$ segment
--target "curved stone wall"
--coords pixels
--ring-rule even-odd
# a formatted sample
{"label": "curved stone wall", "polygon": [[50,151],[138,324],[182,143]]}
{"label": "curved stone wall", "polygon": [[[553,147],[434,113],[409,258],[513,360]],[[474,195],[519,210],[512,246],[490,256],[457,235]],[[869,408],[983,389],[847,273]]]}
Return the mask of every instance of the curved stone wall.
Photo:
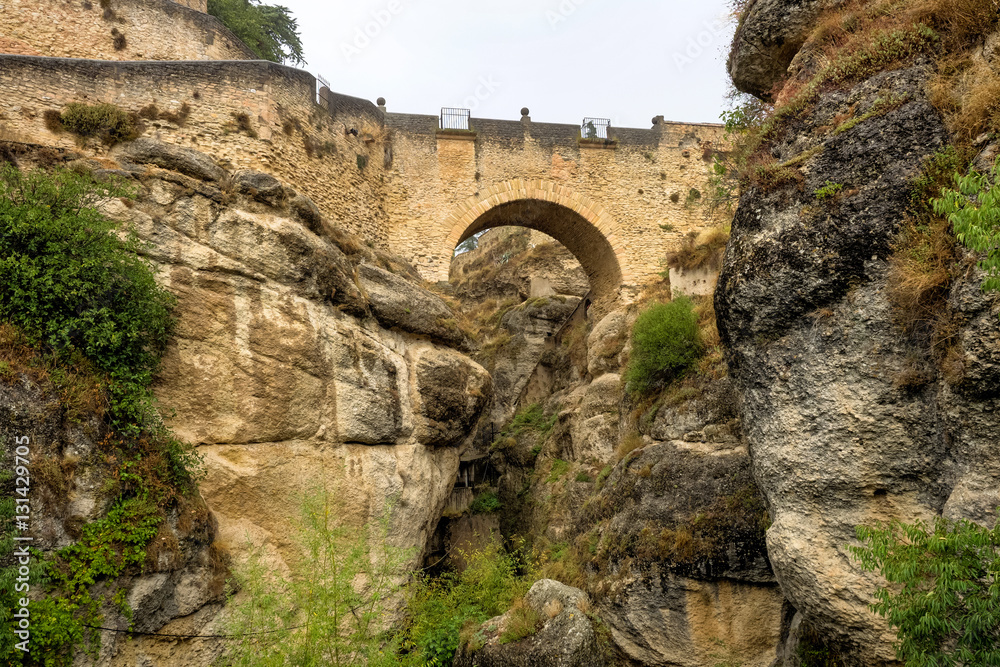
{"label": "curved stone wall", "polygon": [[163,118],[144,121],[144,136],[200,150],[212,156],[221,166],[232,169],[253,169],[273,174],[312,199],[335,224],[360,235],[373,245],[384,247],[389,239],[384,220],[386,145],[381,112],[368,101],[331,93],[325,96],[323,107],[316,101],[316,79],[307,72],[263,61],[122,62],[19,56],[0,56],[0,96],[6,101],[0,119],[0,134],[4,139],[71,149],[100,157],[109,150],[94,139],[83,142],[70,132],[53,132],[46,123],[45,111],[61,111],[69,102],[109,102],[136,113],[153,104],[159,111],[177,114],[187,107],[187,116],[174,122]]}
{"label": "curved stone wall", "polygon": [[129,60],[236,60],[258,58],[216,18],[186,5],[198,3],[188,0],[183,4],[167,0],[111,0],[106,9],[98,0],[6,0],[0,12],[0,53],[124,61]]}

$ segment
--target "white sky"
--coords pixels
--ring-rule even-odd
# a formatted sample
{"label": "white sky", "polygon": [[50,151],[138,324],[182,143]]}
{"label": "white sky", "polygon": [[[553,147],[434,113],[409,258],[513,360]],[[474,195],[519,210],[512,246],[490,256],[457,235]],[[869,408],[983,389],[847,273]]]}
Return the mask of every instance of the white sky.
{"label": "white sky", "polygon": [[442,106],[473,108],[472,117],[518,119],[522,107],[529,106],[534,122],[578,123],[586,116],[610,118],[617,127],[650,127],[653,115],[676,121],[718,122],[726,89],[725,57],[733,29],[725,0],[357,0],[349,4],[322,0],[265,0],[288,7],[299,23],[307,64],[302,67],[329,80],[333,91],[372,100],[385,96],[389,112],[437,114]]}

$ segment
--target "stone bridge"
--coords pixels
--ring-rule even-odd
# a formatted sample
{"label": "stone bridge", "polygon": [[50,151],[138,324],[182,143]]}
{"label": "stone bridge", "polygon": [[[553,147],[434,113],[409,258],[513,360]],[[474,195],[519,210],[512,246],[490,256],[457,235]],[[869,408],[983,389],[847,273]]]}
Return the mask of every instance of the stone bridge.
{"label": "stone bridge", "polygon": [[441,130],[438,116],[386,113],[385,120],[392,152],[387,191],[388,241],[393,251],[410,259],[428,280],[446,280],[455,245],[481,230],[502,225],[518,225],[544,232],[564,244],[581,263],[596,294],[614,292],[620,285],[637,286],[663,269],[661,261],[666,252],[678,246],[684,234],[720,223],[705,203],[713,153],[722,137],[722,127],[714,124],[682,124],[655,118],[651,129],[609,128],[607,139],[581,139],[581,125],[533,123],[524,108],[520,121],[470,118],[468,130]]}
{"label": "stone bridge", "polygon": [[[598,139],[581,139],[581,125],[533,122],[524,108],[520,120],[469,119],[460,129],[441,130],[438,116],[386,112],[386,106],[332,92],[308,72],[261,61],[206,10],[205,0],[116,0],[114,30],[128,38],[117,43],[99,3],[53,3],[48,0],[11,0],[13,11],[0,12],[0,95],[5,101],[0,120],[0,139],[80,150],[79,139],[46,123],[45,118],[72,102],[109,102],[138,115],[150,109],[184,115],[177,123],[158,117],[143,124],[143,132],[160,140],[201,150],[231,169],[255,169],[272,173],[310,197],[336,224],[362,237],[366,242],[409,258],[428,280],[446,280],[455,245],[491,225],[523,225],[551,235],[573,252],[586,270],[595,293],[611,293],[621,285],[636,286],[660,271],[662,256],[679,246],[686,233],[719,223],[704,204],[713,158],[723,131],[719,125],[674,123],[657,116],[650,129],[611,128]],[[90,141],[85,150],[103,157],[110,149]]]}

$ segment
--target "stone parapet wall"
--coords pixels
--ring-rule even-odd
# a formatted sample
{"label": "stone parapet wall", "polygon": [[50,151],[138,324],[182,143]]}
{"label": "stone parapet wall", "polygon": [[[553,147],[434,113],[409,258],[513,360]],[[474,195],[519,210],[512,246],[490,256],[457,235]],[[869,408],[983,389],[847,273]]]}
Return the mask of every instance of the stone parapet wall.
{"label": "stone parapet wall", "polygon": [[144,136],[206,152],[228,169],[256,169],[273,174],[308,196],[338,225],[362,236],[370,243],[384,248],[389,237],[384,214],[386,146],[381,112],[368,101],[330,93],[327,110],[315,101],[316,78],[304,71],[262,61],[188,62],[121,62],[16,56],[0,56],[0,95],[5,100],[0,123],[1,138],[77,150],[85,154],[106,155],[109,149],[92,139],[81,144],[79,138],[67,132],[54,132],[47,127],[44,115],[47,110],[61,111],[69,102],[110,102],[135,113],[152,104],[161,112],[179,113],[185,104],[190,112],[182,124],[161,120],[145,120]]}
{"label": "stone parapet wall", "polygon": [[[386,126],[392,130],[394,161],[389,183],[390,247],[415,263],[428,280],[446,280],[454,243],[465,237],[468,223],[486,210],[532,191],[577,213],[597,227],[613,246],[625,284],[637,285],[661,272],[663,256],[678,247],[686,234],[722,223],[719,213],[710,211],[706,204],[714,150],[718,149],[724,132],[720,125],[659,122],[650,129],[611,128],[614,145],[598,145],[580,141],[580,127],[576,125],[471,118],[471,134],[439,134],[436,116],[387,113]],[[563,239],[553,230],[543,229],[571,248],[562,224]],[[589,258],[577,256],[586,268]]]}
{"label": "stone parapet wall", "polygon": [[106,9],[96,0],[4,0],[0,14],[0,53],[114,60],[230,60],[257,59],[256,55],[215,18],[207,13],[207,0],[112,0]]}

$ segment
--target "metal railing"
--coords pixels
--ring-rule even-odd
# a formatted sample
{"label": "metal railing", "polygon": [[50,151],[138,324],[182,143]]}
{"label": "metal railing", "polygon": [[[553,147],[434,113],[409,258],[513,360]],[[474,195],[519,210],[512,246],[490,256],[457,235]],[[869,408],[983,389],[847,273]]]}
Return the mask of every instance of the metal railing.
{"label": "metal railing", "polygon": [[317,101],[322,105],[324,100],[324,96],[321,92],[321,89],[325,87],[327,90],[331,90],[330,82],[320,75],[316,75],[317,85]]}
{"label": "metal railing", "polygon": [[471,109],[453,108],[442,107],[440,117],[440,129],[471,130],[470,125]]}
{"label": "metal railing", "polygon": [[602,118],[590,118],[588,117],[583,119],[581,126],[581,139],[600,139],[605,140],[609,139],[609,135],[610,119]]}

